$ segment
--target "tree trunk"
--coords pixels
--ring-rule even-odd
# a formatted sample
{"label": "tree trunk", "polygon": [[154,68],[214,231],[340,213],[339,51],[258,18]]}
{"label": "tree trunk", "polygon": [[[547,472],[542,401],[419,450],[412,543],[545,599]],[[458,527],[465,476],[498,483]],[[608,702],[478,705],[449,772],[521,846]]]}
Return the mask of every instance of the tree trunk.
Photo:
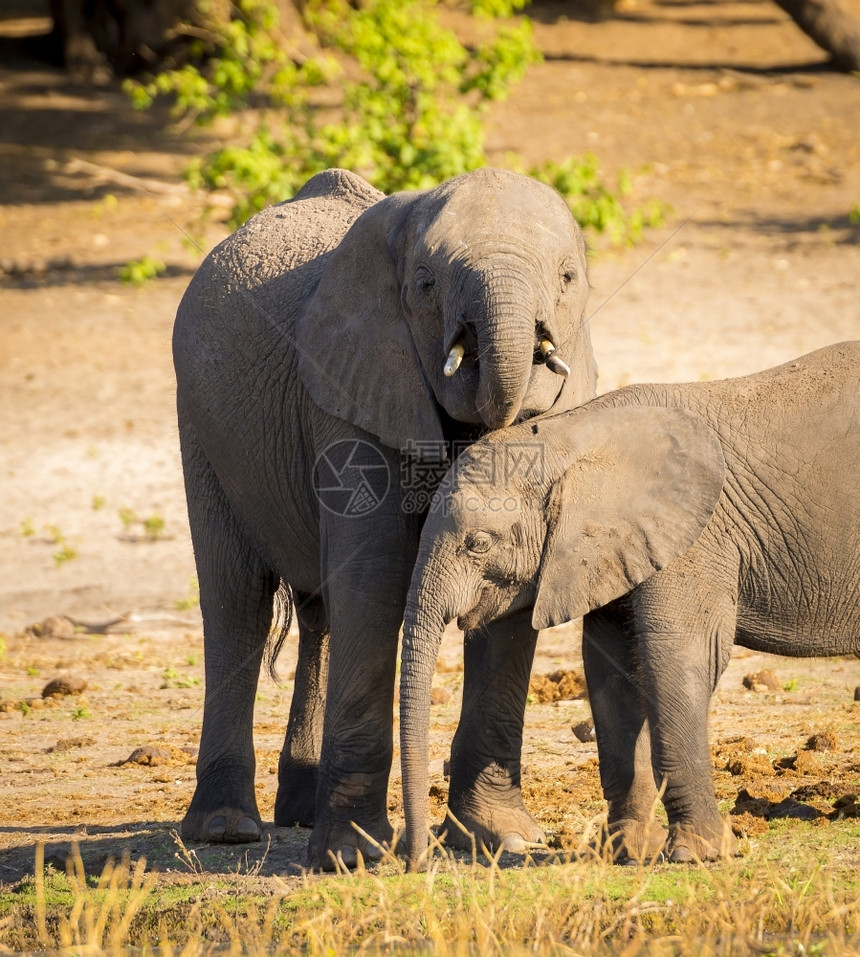
{"label": "tree trunk", "polygon": [[86,80],[103,80],[112,75],[126,75],[155,68],[177,44],[177,26],[181,21],[196,22],[201,21],[199,0],[51,0],[51,9],[54,22],[54,35],[63,64],[76,77]]}
{"label": "tree trunk", "polygon": [[775,0],[779,5],[813,41],[832,56],[833,66],[848,71],[860,71],[860,20],[855,17],[836,0]]}

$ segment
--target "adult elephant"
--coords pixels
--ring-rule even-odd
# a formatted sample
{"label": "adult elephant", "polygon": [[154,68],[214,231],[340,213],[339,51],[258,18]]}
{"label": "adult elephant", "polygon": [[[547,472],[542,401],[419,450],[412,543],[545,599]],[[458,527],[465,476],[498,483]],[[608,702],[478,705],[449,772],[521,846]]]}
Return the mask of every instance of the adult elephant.
{"label": "adult elephant", "polygon": [[[337,855],[348,865],[393,836],[386,814],[386,793],[392,755],[392,707],[398,636],[428,494],[443,474],[448,445],[549,409],[574,407],[594,394],[596,369],[583,313],[588,291],[583,236],[559,194],[534,180],[505,171],[482,168],[430,190],[384,196],[356,175],[335,169],[314,176],[292,200],[258,214],[211,253],[193,278],[178,309],[173,338],[180,440],[204,626],[206,689],[196,789],[181,830],[185,839],[232,842],[258,840],[262,825],[254,794],[253,705],[260,666],[272,622],[273,597],[282,583],[295,598],[300,636],[295,692],[280,764],[275,819],[278,824],[314,823],[307,855],[312,866],[330,866]],[[523,806],[518,783],[523,712],[536,634],[525,617],[489,629],[469,642],[465,665],[466,701],[486,701],[481,687],[491,681],[506,707],[464,708],[453,750],[449,809],[489,841],[517,846],[541,837]]]}
{"label": "adult elephant", "polygon": [[[551,415],[486,436],[464,453],[450,471],[425,524],[406,611],[401,679],[401,738],[408,855],[414,867],[426,851],[427,762],[430,684],[443,629],[453,617],[470,630],[527,608],[536,627],[547,628],[584,615],[583,654],[613,845],[620,855],[642,860],[662,851],[675,863],[730,854],[735,842],[719,814],[713,790],[707,728],[709,699],[730,658],[733,645],[795,657],[860,653],[860,341],[837,344],[771,370],[733,380],[677,385],[635,385],[605,395],[566,415]],[[652,819],[659,786],[667,814],[669,835]]]}

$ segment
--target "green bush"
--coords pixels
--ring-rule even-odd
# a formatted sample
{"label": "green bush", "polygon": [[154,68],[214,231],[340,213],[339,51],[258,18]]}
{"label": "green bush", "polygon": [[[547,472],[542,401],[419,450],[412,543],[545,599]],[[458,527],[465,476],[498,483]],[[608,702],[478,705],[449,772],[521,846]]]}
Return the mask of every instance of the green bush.
{"label": "green bush", "polygon": [[[427,187],[486,164],[483,116],[490,102],[504,98],[532,63],[541,60],[527,18],[510,24],[484,23],[479,31],[484,40],[469,48],[438,20],[437,0],[367,0],[356,8],[346,0],[307,0],[301,6],[302,21],[319,51],[295,63],[277,40],[277,13],[269,0],[236,0],[234,17],[213,27],[214,42],[192,49],[193,62],[160,74],[144,83],[129,80],[125,86],[137,107],[146,108],[159,96],[170,96],[176,116],[203,125],[228,114],[238,121],[232,144],[199,157],[186,172],[193,187],[209,191],[229,191],[233,200],[228,225],[236,227],[261,208],[291,197],[312,174],[334,166],[355,170],[383,192]],[[585,157],[547,165],[529,172],[560,189],[582,225],[627,240],[656,219],[653,211],[626,212],[617,195],[601,179],[595,157]],[[486,18],[509,16],[526,5],[527,0],[471,0],[470,11]]]}

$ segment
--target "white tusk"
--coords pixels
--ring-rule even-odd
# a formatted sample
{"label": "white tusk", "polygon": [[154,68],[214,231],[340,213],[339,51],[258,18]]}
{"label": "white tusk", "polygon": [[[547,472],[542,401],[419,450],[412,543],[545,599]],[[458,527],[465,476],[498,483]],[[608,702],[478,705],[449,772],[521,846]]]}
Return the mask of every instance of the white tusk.
{"label": "white tusk", "polygon": [[556,354],[556,349],[551,340],[545,338],[540,341],[539,347],[540,351],[549,370],[566,378],[570,375],[571,371],[569,366]]}
{"label": "white tusk", "polygon": [[452,347],[447,357],[443,370],[445,376],[450,377],[454,375],[460,366],[465,352],[465,347],[461,342],[457,342]]}
{"label": "white tusk", "polygon": [[557,354],[553,354],[546,358],[546,366],[553,372],[566,378],[571,374],[571,369]]}

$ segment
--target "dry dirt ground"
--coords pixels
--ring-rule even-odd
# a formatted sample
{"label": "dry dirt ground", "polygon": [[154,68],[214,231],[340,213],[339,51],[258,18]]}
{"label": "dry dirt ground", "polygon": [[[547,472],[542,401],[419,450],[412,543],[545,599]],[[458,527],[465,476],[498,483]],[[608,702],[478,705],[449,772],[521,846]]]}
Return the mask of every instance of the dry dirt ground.
{"label": "dry dirt ground", "polygon": [[[155,116],[132,114],[117,88],[78,88],[31,53],[47,23],[39,7],[2,0],[0,28],[0,628],[0,885],[32,869],[34,843],[41,839],[59,867],[75,837],[90,870],[124,847],[167,873],[182,875],[191,867],[172,836],[192,792],[201,710],[202,642],[178,457],[169,344],[173,312],[198,258],[185,238],[198,204],[181,186],[180,169],[196,147],[172,137]],[[635,380],[689,380],[751,372],[860,333],[860,228],[848,216],[860,203],[860,81],[828,70],[824,57],[769,0],[623,0],[614,13],[596,8],[581,16],[568,4],[544,2],[531,10],[546,59],[488,120],[491,160],[514,150],[531,161],[595,151],[607,170],[649,167],[637,181],[641,196],[658,196],[675,207],[669,224],[632,249],[598,252],[592,268],[591,324],[603,391]],[[736,820],[753,837],[773,814],[825,822],[847,811],[860,783],[860,741],[854,697],[860,666],[854,659],[808,662],[737,653],[722,681],[711,710],[716,782],[724,808],[747,812]],[[529,806],[562,846],[573,846],[601,807],[594,743],[571,732],[589,713],[584,699],[541,702],[538,693],[526,716],[525,775]],[[261,680],[257,714],[258,796],[265,820],[271,821],[279,749],[290,696],[291,646],[282,659],[283,684]],[[304,862],[305,831],[267,826],[271,846],[195,850],[206,869],[225,872],[262,864],[262,874],[288,874]],[[434,796],[444,799],[443,762],[460,707],[459,637],[451,632],[436,681],[451,697],[434,708]],[[573,625],[542,635],[535,672],[579,669],[578,632]],[[118,267],[147,254],[167,262],[168,276],[138,289],[116,280]],[[63,674],[87,682],[83,692],[41,702],[45,683]],[[50,615],[92,624],[124,616],[103,635],[62,620],[36,634],[26,628]],[[746,690],[741,678],[768,667],[779,677],[772,690]],[[393,820],[400,820],[397,771],[389,789]],[[815,732],[832,732],[817,751],[806,746]],[[147,536],[144,520],[162,520],[160,535]],[[202,241],[207,248],[224,233],[213,226]]]}

